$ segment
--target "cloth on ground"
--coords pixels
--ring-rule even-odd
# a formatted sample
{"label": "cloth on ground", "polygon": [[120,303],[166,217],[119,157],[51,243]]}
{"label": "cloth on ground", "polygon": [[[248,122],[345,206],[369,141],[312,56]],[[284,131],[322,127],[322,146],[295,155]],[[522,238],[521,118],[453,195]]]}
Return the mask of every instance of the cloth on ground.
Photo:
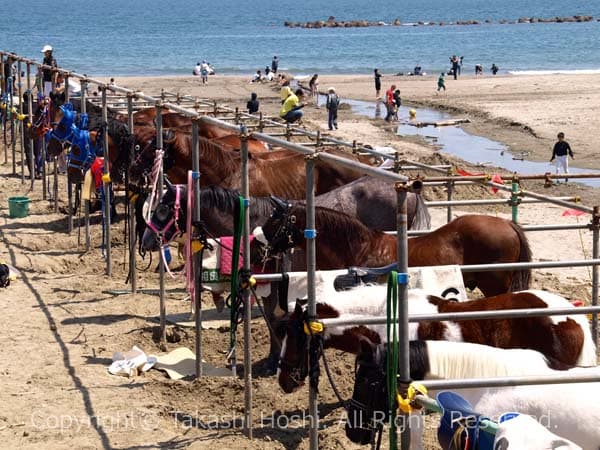
{"label": "cloth on ground", "polygon": [[148,355],[137,346],[133,346],[131,350],[127,352],[115,352],[113,355],[113,363],[107,368],[110,374],[130,377],[138,375],[141,372],[145,372],[154,366],[157,360],[156,356]]}

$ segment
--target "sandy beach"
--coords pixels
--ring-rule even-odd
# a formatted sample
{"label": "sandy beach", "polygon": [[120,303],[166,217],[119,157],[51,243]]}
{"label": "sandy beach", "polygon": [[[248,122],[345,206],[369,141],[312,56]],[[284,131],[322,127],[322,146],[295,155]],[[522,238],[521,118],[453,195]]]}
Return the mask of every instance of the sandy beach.
{"label": "sandy beach", "polygon": [[[155,338],[158,297],[146,293],[117,295],[110,290],[128,289],[123,232],[124,202],[117,205],[121,220],[113,226],[113,278],[106,277],[100,247],[100,216],[92,216],[92,251],[85,252],[76,231],[67,235],[65,215],[53,212],[52,204],[42,198],[39,181],[32,192],[11,173],[11,162],[4,164],[4,147],[0,147],[0,258],[21,270],[21,278],[0,292],[1,327],[0,372],[3,388],[0,394],[0,438],[6,448],[43,449],[175,448],[204,449],[308,449],[308,430],[297,427],[308,403],[308,389],[287,396],[280,392],[275,379],[264,375],[264,358],[267,354],[268,332],[259,318],[253,321],[255,439],[248,442],[237,425],[243,414],[243,379],[207,378],[191,382],[174,382],[155,369],[135,378],[121,378],[107,374],[113,352],[129,350],[135,344],[152,354],[161,353]],[[600,150],[595,146],[599,136],[600,75],[489,76],[446,79],[447,94],[436,95],[436,77],[383,76],[383,89],[394,83],[400,87],[404,104],[439,108],[472,120],[466,127],[469,132],[498,140],[516,151],[528,150],[533,161],[548,161],[557,131],[565,132],[579,167],[596,168]],[[195,77],[125,77],[114,80],[119,85],[158,95],[162,89],[214,100],[244,109],[251,92],[258,93],[263,113],[275,115],[280,107],[278,86],[270,83],[250,84],[248,78],[214,75],[204,87]],[[483,170],[440,153],[418,138],[399,138],[384,121],[355,115],[342,105],[339,115],[339,129],[331,135],[376,146],[392,146],[408,159],[431,163],[446,163],[472,171]],[[528,232],[534,261],[591,258],[591,231]],[[561,293],[569,299],[587,302],[591,299],[591,268],[582,268],[533,270],[532,287]],[[320,386],[324,428],[320,438],[323,449],[359,449],[344,436],[342,410],[324,376]],[[333,85],[342,98],[376,100],[371,76],[320,76],[321,92]],[[590,215],[563,217],[564,207],[530,203],[519,210],[520,224],[566,224],[589,223]],[[545,189],[542,182],[525,182],[522,187],[548,195],[579,196],[585,206],[600,205],[600,191],[571,182]],[[335,379],[346,398],[352,391],[354,359],[338,351],[328,351]],[[227,330],[211,329],[203,333],[206,361],[223,366],[229,336]],[[325,108],[310,104],[305,108],[304,127],[328,133]],[[32,200],[29,217],[17,219],[8,218],[7,197],[27,194]],[[169,350],[182,346],[194,349],[194,330],[170,327]],[[505,193],[493,194],[485,187],[460,187],[453,198],[506,198]],[[189,305],[182,292],[168,291],[167,312],[189,312]],[[511,218],[507,205],[482,208],[454,208],[454,215],[477,212]],[[139,274],[138,287],[157,288],[159,279],[154,272],[155,258],[150,269]],[[442,187],[426,189],[423,196],[429,200],[446,198]],[[292,428],[283,428],[273,421],[283,413],[295,418]],[[435,227],[445,223],[445,209],[431,208]],[[61,175],[59,205],[66,206],[65,181]],[[167,279],[167,289],[182,288],[182,279]],[[503,172],[495,168],[485,168],[490,172]],[[148,260],[137,263],[146,268]]]}

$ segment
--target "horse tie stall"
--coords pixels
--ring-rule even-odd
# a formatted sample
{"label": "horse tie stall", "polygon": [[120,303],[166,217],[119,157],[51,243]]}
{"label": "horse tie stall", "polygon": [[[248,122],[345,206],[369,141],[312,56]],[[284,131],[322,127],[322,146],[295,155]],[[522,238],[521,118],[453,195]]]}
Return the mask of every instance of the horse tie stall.
{"label": "horse tie stall", "polygon": [[[107,276],[112,276],[110,201],[111,189],[109,142],[109,106],[115,110],[126,111],[129,133],[134,131],[134,110],[146,107],[155,108],[157,150],[164,150],[162,117],[166,108],[191,119],[193,158],[188,188],[191,198],[199,199],[202,170],[199,155],[198,129],[201,124],[211,124],[239,136],[241,155],[241,194],[244,201],[241,246],[243,255],[250,255],[248,144],[250,138],[304,155],[306,179],[306,227],[303,231],[307,253],[307,313],[311,321],[316,317],[317,293],[316,278],[315,165],[320,160],[394,183],[397,203],[396,217],[397,259],[395,281],[397,292],[392,298],[397,317],[379,317],[350,322],[354,324],[398,323],[397,347],[400,372],[396,375],[404,382],[410,382],[409,337],[409,323],[424,321],[491,319],[507,317],[524,317],[593,313],[592,336],[597,341],[598,284],[600,209],[571,203],[572,198],[554,198],[519,189],[518,180],[532,177],[509,177],[513,184],[509,187],[492,180],[489,176],[458,177],[447,168],[424,165],[417,162],[401,161],[398,152],[391,156],[355,142],[350,143],[278,122],[262,115],[250,115],[217,103],[163,91],[157,96],[148,95],[62,69],[56,69],[67,77],[81,80],[82,87],[80,103],[81,113],[86,113],[87,104],[100,104],[103,127],[100,132],[104,159],[102,174],[105,260]],[[410,316],[408,312],[408,236],[425,233],[408,231],[406,199],[411,187],[411,178],[397,173],[411,168],[432,170],[447,176],[420,179],[425,186],[442,185],[447,187],[448,202],[431,202],[430,206],[447,207],[449,220],[452,216],[452,206],[481,204],[508,203],[513,207],[513,221],[517,222],[518,205],[535,201],[544,201],[591,214],[591,223],[574,226],[553,225],[523,226],[524,231],[543,231],[559,229],[591,229],[593,234],[592,259],[577,261],[559,261],[482,265],[465,265],[460,267],[462,272],[507,271],[537,268],[592,266],[592,306],[566,310],[550,308],[542,311],[534,309]],[[600,381],[598,376],[540,377],[423,382],[429,388],[450,388]],[[496,201],[452,201],[453,186],[465,183],[478,183],[511,192],[511,199]],[[334,145],[346,146],[354,152],[394,160],[394,173],[322,151],[325,147]],[[196,376],[202,376],[202,316],[200,280],[201,273],[193,274],[196,340]],[[311,385],[309,391],[310,448],[316,450],[319,446],[319,409],[317,388]],[[128,208],[128,243],[131,292],[136,292],[135,217]],[[159,260],[160,334],[161,342],[165,342],[166,317],[165,294],[165,262],[162,256]],[[252,438],[252,370],[245,370],[245,426],[248,437]],[[245,307],[243,314],[245,343],[244,352],[244,367],[251,367],[251,307]],[[31,93],[30,66],[45,67],[36,61],[6,52],[0,52],[1,59],[8,55],[27,66],[27,93]],[[198,201],[192,201],[191,228],[187,230],[190,236],[200,234],[200,205]],[[161,157],[154,177],[159,201],[163,194],[164,178],[164,161]],[[86,199],[85,207],[86,249],[90,249],[89,218],[89,203]],[[30,138],[29,155],[32,189],[34,184],[34,142]],[[87,98],[87,85],[97,85],[101,92],[100,100]],[[194,269],[201,267],[201,252],[188,252],[187,264],[194,260]],[[415,395],[411,399],[433,409],[440,408],[433,402]],[[345,323],[343,319],[325,319],[320,321],[325,328]],[[257,275],[254,279],[280,281],[281,275]],[[72,200],[69,194],[68,232],[72,232]],[[401,448],[408,448],[409,440],[407,429],[401,435]],[[24,146],[21,138],[21,178],[24,183]],[[250,305],[250,292],[248,288],[242,290],[245,305]],[[28,121],[33,122],[31,95],[28,99]],[[243,270],[250,273],[250,258],[244,258]],[[15,145],[11,142],[14,174],[16,170]],[[134,159],[135,149],[131,148],[129,158]],[[19,69],[19,99],[22,99]],[[8,158],[9,147],[5,145],[5,157]],[[315,338],[311,332],[307,345]],[[67,179],[70,194],[72,181]],[[594,175],[578,175],[582,179]],[[235,352],[231,357],[235,368]],[[43,188],[45,193],[46,182],[44,177]]]}

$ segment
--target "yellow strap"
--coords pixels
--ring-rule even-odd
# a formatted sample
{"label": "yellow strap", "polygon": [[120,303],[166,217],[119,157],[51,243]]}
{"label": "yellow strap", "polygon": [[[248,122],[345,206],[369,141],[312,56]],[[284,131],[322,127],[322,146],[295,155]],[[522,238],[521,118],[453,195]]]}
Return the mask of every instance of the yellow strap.
{"label": "yellow strap", "polygon": [[191,243],[192,254],[194,254],[200,252],[204,247],[204,246],[200,240],[192,240]]}
{"label": "yellow strap", "polygon": [[324,331],[324,327],[322,323],[317,321],[310,321],[308,324],[310,326],[310,330],[308,327],[306,322],[304,324],[304,330],[305,334],[309,335],[312,334],[319,334],[323,332]]}
{"label": "yellow strap", "polygon": [[399,392],[397,396],[398,407],[401,411],[407,414],[411,413],[413,409],[412,404],[417,395],[427,395],[427,388],[423,385],[417,382],[413,382],[408,386],[406,398],[403,398]]}
{"label": "yellow strap", "polygon": [[111,182],[111,180],[110,173],[106,173],[102,175],[102,182],[105,184],[107,184]]}

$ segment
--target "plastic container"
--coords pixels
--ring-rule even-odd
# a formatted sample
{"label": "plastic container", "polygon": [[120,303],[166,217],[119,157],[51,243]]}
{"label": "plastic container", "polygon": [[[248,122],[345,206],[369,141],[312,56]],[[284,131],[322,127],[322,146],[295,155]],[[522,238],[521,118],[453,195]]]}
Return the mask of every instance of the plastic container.
{"label": "plastic container", "polygon": [[12,218],[20,218],[27,217],[29,213],[29,203],[32,201],[27,197],[11,197],[8,199],[9,207],[9,216]]}

